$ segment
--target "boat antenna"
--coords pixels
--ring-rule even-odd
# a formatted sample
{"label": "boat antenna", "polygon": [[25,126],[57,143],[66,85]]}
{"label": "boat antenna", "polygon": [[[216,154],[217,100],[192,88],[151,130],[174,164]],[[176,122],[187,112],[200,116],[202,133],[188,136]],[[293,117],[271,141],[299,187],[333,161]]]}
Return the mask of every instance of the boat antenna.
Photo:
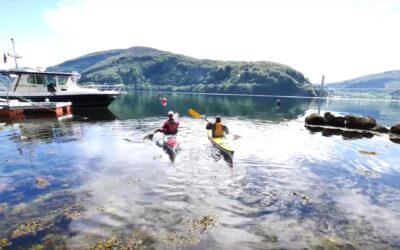
{"label": "boat antenna", "polygon": [[13,54],[8,53],[8,56],[13,57],[15,61],[15,65],[16,69],[18,68],[17,59],[20,59],[21,57],[22,56],[18,56],[15,51],[15,43],[13,38],[9,39],[11,40],[13,47]]}

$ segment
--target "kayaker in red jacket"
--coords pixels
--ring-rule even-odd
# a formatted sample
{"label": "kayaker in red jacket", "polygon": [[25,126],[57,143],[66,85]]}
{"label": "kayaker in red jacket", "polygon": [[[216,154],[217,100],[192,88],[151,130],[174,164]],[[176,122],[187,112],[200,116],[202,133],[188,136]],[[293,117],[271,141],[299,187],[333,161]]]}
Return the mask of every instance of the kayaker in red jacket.
{"label": "kayaker in red jacket", "polygon": [[168,118],[165,120],[161,129],[157,129],[156,132],[161,132],[165,134],[166,135],[173,135],[177,134],[179,125],[179,123],[178,119],[174,119],[174,113],[173,111],[169,111],[168,114]]}
{"label": "kayaker in red jacket", "polygon": [[221,117],[217,116],[215,122],[216,123],[213,123],[209,122],[206,127],[206,129],[211,130],[212,130],[212,137],[222,137],[229,134],[229,130],[226,126],[222,124],[221,119]]}

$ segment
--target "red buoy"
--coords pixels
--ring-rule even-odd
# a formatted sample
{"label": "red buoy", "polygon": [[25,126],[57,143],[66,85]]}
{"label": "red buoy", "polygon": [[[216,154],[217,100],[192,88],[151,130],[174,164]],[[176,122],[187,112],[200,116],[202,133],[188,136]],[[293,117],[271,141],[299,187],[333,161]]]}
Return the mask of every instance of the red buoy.
{"label": "red buoy", "polygon": [[168,105],[167,104],[167,99],[165,97],[161,99],[161,104],[164,106]]}

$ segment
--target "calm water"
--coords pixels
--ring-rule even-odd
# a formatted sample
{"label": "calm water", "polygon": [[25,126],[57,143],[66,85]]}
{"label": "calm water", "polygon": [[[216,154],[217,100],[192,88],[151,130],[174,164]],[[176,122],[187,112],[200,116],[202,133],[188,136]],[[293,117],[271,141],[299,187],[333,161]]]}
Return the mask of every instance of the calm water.
{"label": "calm water", "polygon": [[[400,248],[400,145],[390,141],[387,134],[376,135],[371,138],[329,134],[309,131],[304,126],[304,117],[310,113],[327,111],[373,116],[381,125],[390,126],[400,122],[400,102],[357,100],[288,98],[279,97],[282,106],[276,107],[277,97],[260,97],[166,94],[168,105],[162,107],[156,97],[157,93],[138,93],[121,96],[106,110],[76,111],[76,117],[67,119],[40,119],[9,122],[3,121],[0,130],[0,249],[24,249],[36,247],[40,249],[84,249],[105,247],[145,249],[215,249],[328,248],[393,249]],[[232,165],[225,161],[216,148],[212,147],[205,134],[205,122],[187,116],[187,108],[193,108],[213,118],[218,113],[233,133],[242,137],[230,142],[235,152]],[[165,114],[171,109],[179,112],[181,124],[180,131],[181,148],[174,163],[153,141],[144,141],[143,136],[161,126]]]}

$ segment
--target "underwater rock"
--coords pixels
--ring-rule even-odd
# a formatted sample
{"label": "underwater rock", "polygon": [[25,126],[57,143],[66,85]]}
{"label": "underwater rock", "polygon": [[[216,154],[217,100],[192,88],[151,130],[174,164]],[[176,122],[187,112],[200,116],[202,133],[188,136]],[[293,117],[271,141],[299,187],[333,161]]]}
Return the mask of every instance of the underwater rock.
{"label": "underwater rock", "polygon": [[202,230],[204,231],[205,230],[210,226],[214,226],[216,222],[216,218],[208,215],[205,216],[198,221],[198,224],[202,226]]}
{"label": "underwater rock", "polygon": [[400,144],[400,136],[391,136],[390,135],[389,140],[395,143]]}
{"label": "underwater rock", "polygon": [[346,123],[346,127],[349,128],[360,129],[364,129],[368,130],[371,129],[377,125],[376,121],[374,118],[368,117],[359,116],[351,115],[346,115],[345,117]]}
{"label": "underwater rock", "polygon": [[346,139],[355,139],[370,138],[374,137],[374,134],[372,132],[364,131],[346,130],[342,132],[342,137]]}
{"label": "underwater rock", "polygon": [[381,133],[388,133],[389,131],[389,129],[385,127],[378,124],[370,130]]}
{"label": "underwater rock", "polygon": [[111,236],[110,238],[103,240],[98,241],[94,246],[90,247],[90,249],[110,249],[119,249],[121,248],[121,244],[119,240],[114,236]]}
{"label": "underwater rock", "polygon": [[335,239],[331,238],[326,238],[320,241],[322,242],[317,246],[316,245],[315,249],[328,250],[356,250],[356,248],[352,245],[348,243],[345,243]]}
{"label": "underwater rock", "polygon": [[4,248],[5,247],[12,245],[10,244],[12,243],[8,242],[7,238],[3,238],[5,239],[0,239],[0,250]]}
{"label": "underwater rock", "polygon": [[190,219],[184,224],[182,230],[176,232],[163,242],[169,248],[178,249],[187,248],[190,246],[194,246],[198,244],[204,236],[204,233],[209,229],[216,224],[217,220],[215,216],[210,215],[206,215],[199,219],[193,219],[195,220]]}
{"label": "underwater rock", "polygon": [[275,243],[278,242],[278,237],[275,235],[266,235],[264,236],[262,241],[265,242]]}
{"label": "underwater rock", "polygon": [[379,173],[375,172],[376,171],[365,169],[358,169],[356,172],[361,175],[371,178],[378,178],[380,177]]}
{"label": "underwater rock", "polygon": [[397,124],[393,126],[390,128],[390,133],[396,134],[400,134],[400,124]]}
{"label": "underwater rock", "polygon": [[327,136],[328,137],[334,135],[342,135],[343,131],[344,130],[339,129],[323,128],[322,131],[321,130],[323,136]]}
{"label": "underwater rock", "polygon": [[90,246],[88,249],[93,250],[112,250],[116,249],[121,250],[129,250],[133,249],[138,250],[143,250],[148,249],[144,244],[145,242],[151,244],[153,243],[152,240],[148,241],[147,239],[142,239],[140,234],[136,233],[133,233],[133,235],[125,238],[121,236],[119,237],[118,237],[114,235],[109,237],[109,238],[98,241]]}
{"label": "underwater rock", "polygon": [[275,190],[270,190],[261,201],[261,206],[266,207],[270,206],[274,204],[279,201],[279,195],[277,191]]}
{"label": "underwater rock", "polygon": [[363,150],[360,150],[359,152],[360,154],[371,155],[377,155],[377,153],[375,152]]}
{"label": "underwater rock", "polygon": [[74,206],[67,208],[64,210],[64,214],[67,219],[76,220],[80,218],[86,218],[87,215],[85,210],[84,206],[81,206],[77,205],[79,206]]}
{"label": "underwater rock", "polygon": [[47,185],[48,187],[50,183],[49,182],[46,178],[42,177],[37,177],[35,180],[35,187],[39,189],[43,189],[47,187]]}
{"label": "underwater rock", "polygon": [[7,203],[0,203],[0,215],[5,211],[7,207]]}
{"label": "underwater rock", "polygon": [[299,197],[302,204],[305,205],[309,204],[311,203],[311,199],[305,195],[297,192],[293,192],[292,195]]}
{"label": "underwater rock", "polygon": [[341,116],[336,116],[329,112],[326,112],[324,115],[324,119],[326,120],[326,124],[330,126],[344,127],[345,125],[345,117]]}
{"label": "underwater rock", "polygon": [[127,183],[128,186],[130,186],[141,182],[141,180],[139,179],[130,178]]}
{"label": "underwater rock", "polygon": [[15,190],[16,188],[16,186],[14,184],[0,183],[0,192],[11,192]]}
{"label": "underwater rock", "polygon": [[18,225],[18,226],[12,233],[11,238],[14,239],[22,236],[33,235],[40,231],[41,231],[50,227],[54,224],[50,221],[40,219],[36,219],[28,223],[23,223]]}
{"label": "underwater rock", "polygon": [[314,113],[310,115],[305,118],[305,123],[311,125],[324,125],[326,124],[326,120],[321,116],[315,113]]}
{"label": "underwater rock", "polygon": [[319,132],[323,131],[324,128],[319,126],[316,126],[312,125],[314,126],[305,125],[305,126],[307,129],[308,130],[312,132]]}
{"label": "underwater rock", "polygon": [[23,212],[27,209],[28,205],[26,203],[22,202],[20,203],[15,206],[14,207],[12,211],[12,214],[18,214]]}

